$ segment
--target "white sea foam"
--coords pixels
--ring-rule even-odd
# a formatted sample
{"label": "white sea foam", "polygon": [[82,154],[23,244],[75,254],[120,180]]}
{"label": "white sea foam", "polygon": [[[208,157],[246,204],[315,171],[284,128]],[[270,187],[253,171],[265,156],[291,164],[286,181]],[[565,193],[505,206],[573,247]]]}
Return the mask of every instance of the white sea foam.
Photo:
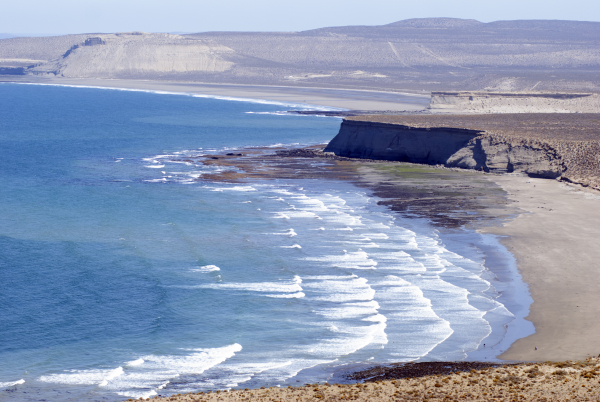
{"label": "white sea foam", "polygon": [[365,233],[361,236],[367,240],[377,239],[381,239],[384,240],[389,239],[389,236],[385,233]]}
{"label": "white sea foam", "polygon": [[105,387],[107,386],[109,382],[113,381],[115,378],[124,374],[124,371],[122,367],[119,367],[109,372],[104,378],[98,385],[100,387]]}
{"label": "white sea foam", "polygon": [[277,213],[287,216],[289,220],[289,218],[319,218],[319,216],[312,212],[308,211],[295,210],[294,208],[289,208],[291,209]]}
{"label": "white sea foam", "polygon": [[319,293],[311,297],[315,300],[339,302],[372,301],[375,295],[375,291],[368,285],[366,278],[354,278],[350,280],[342,280],[338,281],[334,280],[328,280],[320,282],[307,282],[303,283],[303,287],[307,290],[314,291],[318,289]]}
{"label": "white sea foam", "polygon": [[301,298],[305,297],[305,294],[302,292],[296,292],[298,293],[279,294],[274,294],[266,295],[267,297],[276,298]]}
{"label": "white sea foam", "polygon": [[194,288],[217,289],[239,290],[257,292],[266,292],[295,293],[302,292],[303,288],[301,287],[302,281],[300,277],[295,276],[293,280],[274,282],[259,282],[251,283],[253,282],[243,283],[218,283],[187,286],[180,286],[186,288]]}
{"label": "white sea foam", "polygon": [[257,191],[257,189],[251,186],[234,186],[232,187],[222,187],[212,188],[211,192],[212,191],[220,192],[227,191],[248,192],[252,192]]}
{"label": "white sea foam", "polygon": [[286,248],[299,249],[303,248],[298,244],[295,244],[291,246],[281,246],[281,248]]}
{"label": "white sea foam", "polygon": [[214,265],[205,265],[207,266],[202,266],[199,268],[195,268],[190,270],[190,271],[195,272],[199,272],[206,273],[220,271],[220,269],[218,266]]}
{"label": "white sea foam", "polygon": [[380,307],[379,303],[374,300],[363,302],[355,302],[345,303],[326,308],[317,308],[313,310],[313,312],[330,320],[351,319],[359,318],[364,319],[370,316],[378,315],[378,310]]}
{"label": "white sea foam", "polygon": [[339,275],[324,275],[304,276],[302,281],[307,280],[347,280],[351,279],[358,278],[358,276],[354,274],[350,274],[352,275],[347,275],[343,276]]}
{"label": "white sea foam", "polygon": [[303,260],[328,263],[329,266],[341,268],[356,269],[376,269],[377,262],[369,258],[369,255],[365,252],[360,250],[355,252],[346,252],[342,255],[327,255],[319,257],[305,257]]}
{"label": "white sea foam", "polygon": [[308,346],[305,352],[322,358],[337,359],[341,356],[345,356],[356,352],[361,349],[373,344],[386,345],[388,342],[385,332],[386,324],[383,320],[370,325],[364,326],[354,326],[350,328],[340,329],[336,334],[342,335],[335,338],[323,340],[319,343]]}
{"label": "white sea foam", "polygon": [[171,379],[188,374],[199,374],[222,363],[243,349],[240,344],[235,344],[217,348],[182,350],[181,355],[148,355],[134,361],[143,363],[113,369],[99,370],[72,370],[66,373],[49,375],[40,377],[40,381],[51,383],[56,383],[74,385],[94,385],[116,392],[120,395],[132,397],[146,397],[156,395],[156,391],[164,388]]}
{"label": "white sea foam", "polygon": [[144,359],[140,358],[126,363],[127,366],[138,366],[144,363],[145,362]]}
{"label": "white sea foam", "polygon": [[267,234],[274,235],[280,235],[290,237],[290,238],[293,237],[297,236],[297,234],[292,227],[285,232],[273,233],[269,233]]}
{"label": "white sea foam", "polygon": [[294,193],[284,188],[274,188],[269,191],[272,193],[287,195],[294,195]]}
{"label": "white sea foam", "polygon": [[303,205],[302,209],[306,211],[315,211],[320,212],[329,211],[330,209],[326,206],[324,202],[320,200],[315,198],[311,198],[304,195],[294,196],[291,198],[294,199],[296,203]]}
{"label": "white sea foam", "polygon": [[24,379],[20,379],[20,380],[12,382],[0,382],[0,389],[3,389],[11,387],[18,385],[24,384],[25,382],[25,380]]}
{"label": "white sea foam", "polygon": [[76,385],[99,385],[105,381],[108,377],[115,378],[113,375],[114,371],[122,368],[120,367],[116,369],[112,369],[80,370],[71,370],[67,373],[46,375],[39,378],[39,380],[43,382]]}

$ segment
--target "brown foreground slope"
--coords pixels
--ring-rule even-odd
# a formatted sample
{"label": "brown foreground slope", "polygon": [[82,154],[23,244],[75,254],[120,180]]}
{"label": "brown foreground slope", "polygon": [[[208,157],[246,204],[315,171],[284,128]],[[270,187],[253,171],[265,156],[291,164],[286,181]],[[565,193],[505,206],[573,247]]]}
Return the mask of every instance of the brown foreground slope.
{"label": "brown foreground slope", "polygon": [[[543,364],[493,365],[480,364],[480,368],[467,371],[455,370],[452,364],[445,365],[446,369],[439,374],[423,375],[411,365],[378,368],[356,375],[357,379],[367,380],[363,383],[345,384],[309,384],[300,387],[227,390],[193,394],[180,394],[169,397],[152,397],[152,401],[199,401],[332,401],[484,401],[598,401],[600,393],[600,358],[592,358],[579,362],[547,363]],[[444,367],[443,362],[437,365]]]}

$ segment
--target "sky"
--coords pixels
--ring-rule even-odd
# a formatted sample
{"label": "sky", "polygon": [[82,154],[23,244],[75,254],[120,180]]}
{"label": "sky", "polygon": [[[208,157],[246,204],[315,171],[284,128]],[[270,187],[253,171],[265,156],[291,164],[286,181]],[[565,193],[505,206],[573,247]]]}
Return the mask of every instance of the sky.
{"label": "sky", "polygon": [[157,32],[255,31],[299,31],[324,27],[352,25],[381,25],[412,18],[446,17],[472,19],[487,22],[502,20],[537,19],[555,19],[589,21],[600,21],[600,0],[409,0],[182,0],[20,0],[4,2],[0,15],[0,33],[14,33],[61,34],[134,31]]}

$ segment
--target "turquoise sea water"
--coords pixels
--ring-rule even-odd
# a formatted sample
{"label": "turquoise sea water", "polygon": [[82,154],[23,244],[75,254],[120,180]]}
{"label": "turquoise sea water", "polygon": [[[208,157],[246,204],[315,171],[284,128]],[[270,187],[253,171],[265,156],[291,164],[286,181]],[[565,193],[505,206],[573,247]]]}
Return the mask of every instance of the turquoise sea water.
{"label": "turquoise sea water", "polygon": [[[267,102],[214,99],[174,94],[32,85],[0,84],[0,355],[0,396],[8,400],[109,400],[210,389],[290,384],[328,380],[340,366],[358,363],[418,360],[456,360],[473,356],[491,359],[515,337],[509,330],[528,309],[527,301],[506,303],[497,291],[504,286],[483,264],[486,257],[483,244],[498,246],[493,239],[469,232],[447,241],[423,221],[404,221],[350,183],[309,180],[276,180],[232,185],[202,181],[202,175],[216,168],[173,160],[242,147],[325,143],[338,132],[340,119],[280,113],[296,106]],[[518,288],[519,277],[510,276],[511,286]]]}

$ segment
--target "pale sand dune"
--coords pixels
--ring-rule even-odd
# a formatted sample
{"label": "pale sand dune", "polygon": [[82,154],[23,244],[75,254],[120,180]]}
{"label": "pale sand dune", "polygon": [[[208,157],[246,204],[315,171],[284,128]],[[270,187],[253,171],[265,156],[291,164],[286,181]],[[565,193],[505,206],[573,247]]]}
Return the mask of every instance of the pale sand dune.
{"label": "pale sand dune", "polygon": [[600,353],[600,304],[598,300],[600,293],[600,193],[590,190],[585,191],[578,187],[565,185],[552,180],[505,175],[487,176],[503,187],[524,213],[502,227],[485,229],[487,233],[506,235],[502,242],[516,257],[518,267],[529,288],[534,301],[528,318],[535,324],[536,334],[517,341],[500,357],[507,360],[530,361],[581,359]]}

